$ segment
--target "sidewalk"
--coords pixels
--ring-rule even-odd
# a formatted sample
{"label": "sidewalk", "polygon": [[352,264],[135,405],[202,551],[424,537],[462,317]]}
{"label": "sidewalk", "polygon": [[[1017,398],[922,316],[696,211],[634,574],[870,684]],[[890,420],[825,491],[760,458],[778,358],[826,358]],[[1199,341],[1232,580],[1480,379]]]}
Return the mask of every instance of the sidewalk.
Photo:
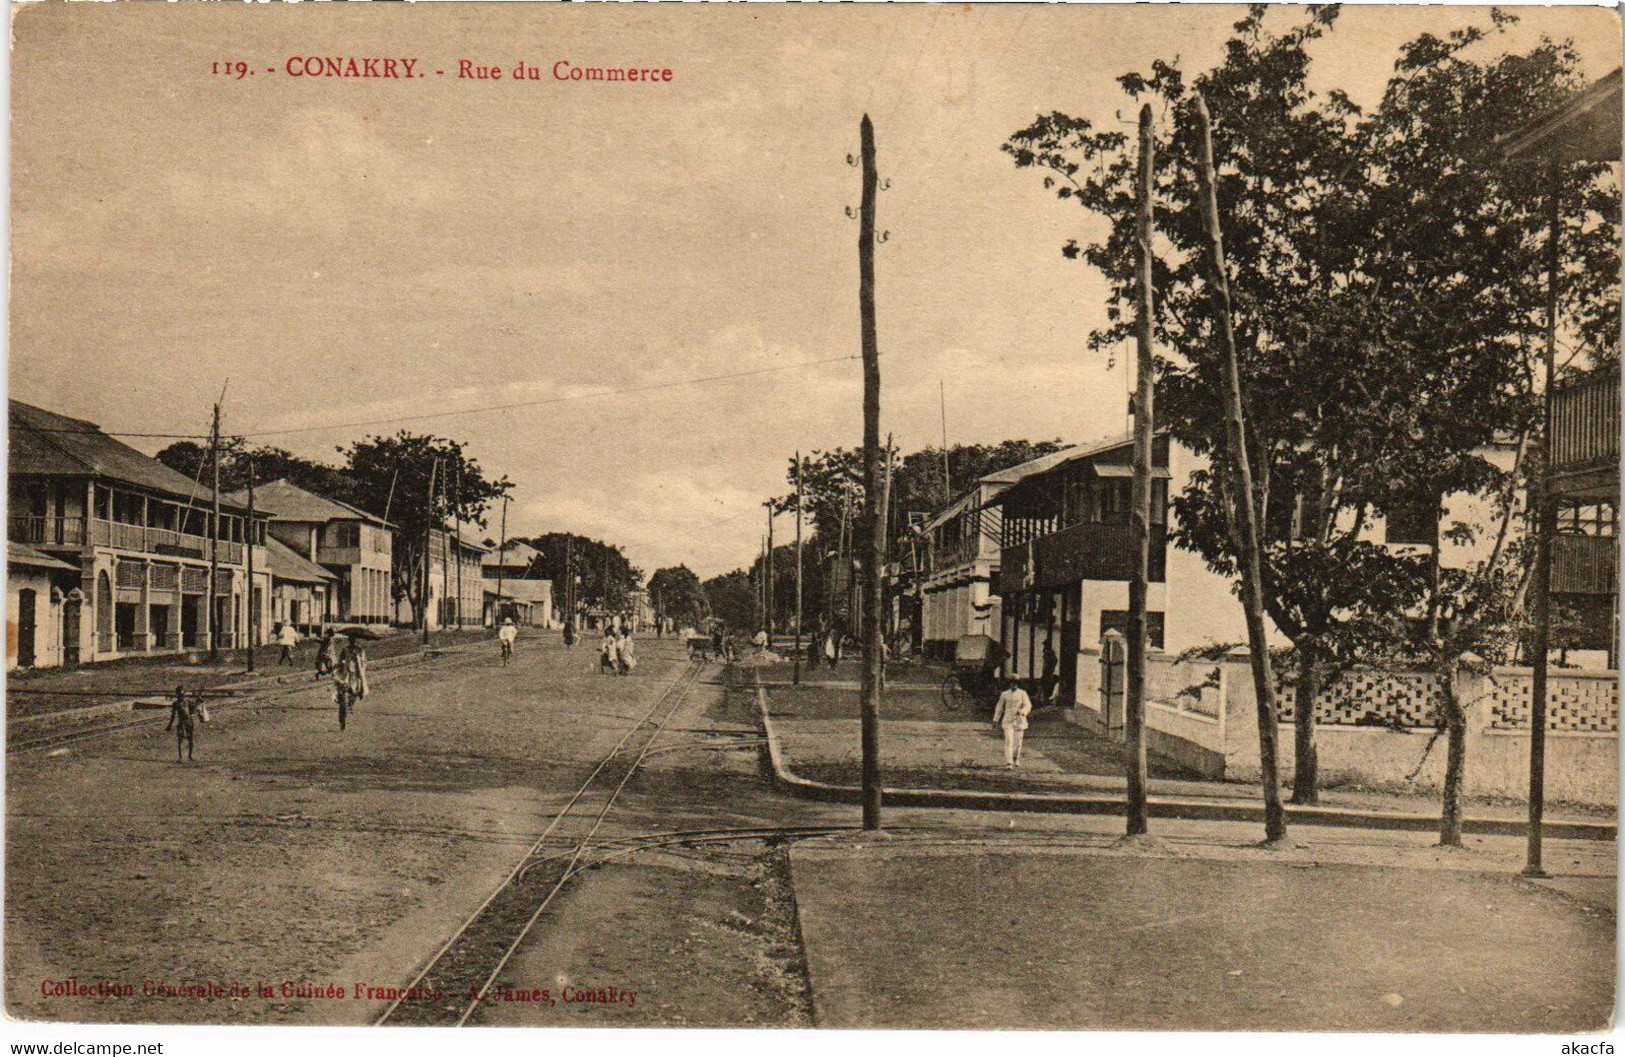
{"label": "sidewalk", "polygon": [[[217,664],[176,655],[134,658],[70,668],[55,668],[8,674],[6,681],[6,711],[8,724],[32,724],[57,718],[87,717],[131,710],[149,700],[168,699],[179,684],[191,691],[215,691],[228,696],[238,691],[312,680],[317,643],[309,639],[294,650],[294,666],[277,666],[279,647],[264,644],[255,650],[256,672],[248,673],[243,652],[225,651]],[[424,650],[420,632],[402,630],[387,633],[367,646],[369,659],[375,667],[381,662],[402,663],[421,658]],[[440,650],[476,643],[485,639],[484,629],[431,632],[429,650]]]}
{"label": "sidewalk", "polygon": [[880,834],[801,842],[789,854],[818,1027],[855,1028],[1564,1032],[1602,1030],[1609,1024],[1614,998],[1614,933],[1612,859],[1594,855],[1587,875],[1558,879],[1587,886],[1579,893],[1512,877],[1493,856],[1415,848],[1380,866],[1365,864],[1360,849],[1266,851],[1204,838],[1123,848],[1102,837],[1095,846],[1035,847],[981,839],[949,841]]}
{"label": "sidewalk", "polygon": [[[885,699],[881,727],[882,776],[890,799],[909,803],[928,793],[921,806],[977,806],[1016,810],[1118,811],[1126,789],[1122,746],[1066,721],[1057,709],[1041,709],[1033,718],[1020,769],[1005,769],[1002,737],[981,714],[948,711],[937,694],[911,691],[923,680],[916,676],[915,684],[890,691]],[[784,771],[809,784],[802,794],[816,795],[812,786],[851,788],[860,782],[859,694],[826,677],[824,685],[781,686],[780,665],[762,668],[767,723]],[[1149,793],[1171,817],[1221,817],[1226,810],[1258,811],[1261,799],[1256,784],[1206,780],[1154,755],[1149,758]],[[1292,810],[1303,821],[1356,824],[1352,816],[1370,816],[1373,825],[1425,826],[1435,824],[1440,810],[1437,794],[1422,792],[1411,794],[1336,787],[1322,790],[1320,807]],[[1601,808],[1566,807],[1548,810],[1548,822],[1559,832],[1612,839],[1616,813]],[[1466,800],[1465,813],[1488,832],[1522,828],[1528,813],[1523,803]]]}

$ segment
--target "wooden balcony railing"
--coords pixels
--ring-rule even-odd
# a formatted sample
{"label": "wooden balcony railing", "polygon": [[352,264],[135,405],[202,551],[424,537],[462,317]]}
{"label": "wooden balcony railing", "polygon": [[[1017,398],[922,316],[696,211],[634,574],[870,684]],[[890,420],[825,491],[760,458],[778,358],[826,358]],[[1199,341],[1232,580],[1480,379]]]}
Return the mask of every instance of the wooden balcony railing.
{"label": "wooden balcony railing", "polygon": [[84,543],[84,520],[79,518],[10,515],[8,519],[8,541],[47,546],[72,547],[82,547]]}
{"label": "wooden balcony railing", "polygon": [[[1007,547],[1002,551],[999,581],[1001,594],[1026,590],[1053,590],[1078,581],[1128,581],[1135,561],[1133,532],[1130,526],[1122,524],[1083,522],[1038,538],[1030,545]],[[1150,578],[1153,583],[1165,581],[1166,533],[1164,526],[1152,526]]]}
{"label": "wooden balcony railing", "polygon": [[[208,538],[159,527],[136,525],[93,518],[90,522],[90,539],[93,544],[142,552],[201,558],[208,558]],[[243,544],[222,540],[217,543],[218,560],[228,564],[240,564],[244,561]]]}
{"label": "wooden balcony railing", "polygon": [[1551,591],[1556,594],[1611,595],[1616,591],[1618,569],[1618,539],[1610,537],[1560,534],[1555,537],[1552,555]]}

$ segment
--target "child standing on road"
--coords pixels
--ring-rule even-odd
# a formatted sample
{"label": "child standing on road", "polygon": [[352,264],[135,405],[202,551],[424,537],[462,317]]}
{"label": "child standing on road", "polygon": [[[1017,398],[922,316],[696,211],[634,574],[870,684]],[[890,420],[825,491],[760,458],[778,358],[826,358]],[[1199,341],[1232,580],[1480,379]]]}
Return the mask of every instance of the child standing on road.
{"label": "child standing on road", "polygon": [[336,664],[336,645],[332,628],[327,628],[323,631],[315,661],[315,677],[319,679],[333,671]]}
{"label": "child standing on road", "polygon": [[200,698],[188,697],[183,686],[177,685],[166,732],[174,729],[177,739],[177,762],[181,762],[183,743],[185,748],[185,758],[189,763],[193,758],[196,725],[198,721],[208,722],[209,716]]}
{"label": "child standing on road", "polygon": [[998,698],[992,721],[996,729],[1002,726],[1004,736],[1006,765],[1007,769],[1019,767],[1025,731],[1028,727],[1028,716],[1032,709],[1032,702],[1027,694],[1013,678],[1007,684],[1007,688]]}
{"label": "child standing on road", "polygon": [[604,674],[616,674],[618,666],[618,647],[613,628],[606,622],[600,649],[600,672]]}

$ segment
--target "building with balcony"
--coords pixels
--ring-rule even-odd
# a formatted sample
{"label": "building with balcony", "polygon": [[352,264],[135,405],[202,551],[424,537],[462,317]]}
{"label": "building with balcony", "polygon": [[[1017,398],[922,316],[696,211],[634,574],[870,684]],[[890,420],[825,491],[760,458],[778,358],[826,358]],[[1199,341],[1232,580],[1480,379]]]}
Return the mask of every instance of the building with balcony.
{"label": "building with balcony", "polygon": [[[210,649],[208,597],[214,595],[215,647],[229,650],[245,640],[251,613],[260,632],[265,628],[271,587],[265,552],[266,518],[223,498],[214,551],[218,575],[210,592],[210,498],[199,484],[102,432],[96,425],[12,400],[9,405],[8,541],[70,567],[46,567],[50,599],[34,617],[34,666],[69,665],[132,656]],[[251,591],[248,581],[249,547],[253,546],[254,582]],[[19,666],[25,629],[18,614]]]}
{"label": "building with balcony", "polygon": [[983,477],[976,485],[919,527],[924,553],[919,559],[918,585],[921,648],[927,656],[951,660],[958,637],[973,633],[999,637],[1001,599],[995,582],[999,574],[1003,509],[994,499],[1026,473],[1035,473],[1064,459],[1067,450]]}
{"label": "building with balcony", "polygon": [[[1124,628],[1127,620],[1128,586],[1134,559],[1130,511],[1133,437],[1123,435],[1064,450],[1006,471],[1010,479],[990,503],[1000,511],[998,572],[993,582],[1001,601],[997,637],[1007,652],[1007,672],[1024,679],[1042,675],[1045,642],[1057,652],[1061,701],[1073,700],[1080,651],[1097,643],[1107,630]],[[1236,608],[1234,623],[1239,626],[1241,615],[1226,581],[1207,570],[1198,557],[1178,551],[1173,570],[1167,540],[1167,496],[1173,470],[1188,474],[1193,459],[1163,436],[1154,442],[1151,551],[1148,626],[1151,647],[1178,649],[1224,633],[1229,620],[1214,607]],[[1182,581],[1177,611],[1169,613],[1169,580],[1176,570]]]}
{"label": "building with balcony", "polygon": [[1566,661],[1618,667],[1618,609],[1620,465],[1620,373],[1616,367],[1584,375],[1554,390],[1551,483],[1557,533],[1553,541],[1551,595],[1558,617],[1552,640]]}
{"label": "building with balcony", "polygon": [[[1554,541],[1551,593],[1557,619],[1551,640],[1566,662],[1618,664],[1618,509],[1620,497],[1620,377],[1618,364],[1574,378],[1553,390],[1553,416],[1550,455],[1552,498],[1557,507],[1557,535]],[[1509,162],[1545,166],[1553,178],[1570,163],[1620,163],[1622,156],[1622,91],[1625,75],[1617,68],[1528,125],[1497,137]],[[1604,278],[1616,285],[1619,277],[1611,270]]]}
{"label": "building with balcony", "polygon": [[[270,515],[270,534],[301,560],[320,566],[336,578],[323,593],[324,611],[306,623],[317,625],[327,622],[368,625],[388,625],[394,607],[392,601],[393,526],[385,520],[353,506],[311,492],[283,479],[255,486],[255,508]],[[289,582],[283,599],[292,609],[295,601],[315,602],[315,596]],[[246,493],[234,493],[231,500],[246,504]],[[302,583],[308,585],[309,570],[301,570]],[[286,558],[282,564],[289,569],[300,568]]]}
{"label": "building with balcony", "polygon": [[[479,627],[484,623],[487,581],[482,574],[482,563],[489,549],[445,531],[432,530],[429,544],[429,593],[427,603],[428,625],[431,630],[448,627]],[[397,609],[397,622],[406,623],[411,619],[410,608],[403,599]]]}

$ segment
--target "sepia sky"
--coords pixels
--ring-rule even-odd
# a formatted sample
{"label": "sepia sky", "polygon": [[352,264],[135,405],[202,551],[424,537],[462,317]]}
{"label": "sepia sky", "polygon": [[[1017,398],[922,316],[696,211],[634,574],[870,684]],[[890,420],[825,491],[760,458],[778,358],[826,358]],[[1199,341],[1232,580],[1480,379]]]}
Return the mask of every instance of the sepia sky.
{"label": "sepia sky", "polygon": [[[938,381],[945,387],[950,442],[1093,437],[1123,427],[1125,378],[1083,343],[1104,312],[1102,285],[1058,246],[1086,229],[1081,211],[1057,201],[997,148],[1041,111],[1133,116],[1114,78],[1165,57],[1194,72],[1213,66],[1239,7],[366,5],[80,4],[14,8],[10,382],[12,396],[119,431],[200,433],[226,379],[225,429],[317,458],[368,432],[430,431],[464,440],[487,470],[517,482],[510,534],[569,529],[619,542],[645,571],[684,561],[704,577],[750,562],[763,529],[762,498],[780,490],[789,453],[860,442],[860,371],[857,353],[855,170],[858,116],[874,116],[881,170],[880,226],[892,234],[876,255],[884,424],[907,450],[939,439]],[[1403,40],[1488,17],[1483,8],[1351,8],[1316,50],[1315,81],[1373,104]],[[1518,8],[1523,24],[1485,48],[1527,47],[1543,32],[1576,39],[1592,79],[1620,64],[1620,23],[1598,8]],[[429,76],[411,81],[289,78],[285,60],[305,56],[415,56]],[[553,81],[554,62],[672,68],[670,84],[590,84]],[[543,81],[475,82],[455,78],[457,61],[540,67]],[[210,62],[245,60],[257,73],[241,80],[210,74]],[[431,419],[422,415],[538,400],[542,406]],[[672,385],[689,379],[770,368],[745,378]]]}

